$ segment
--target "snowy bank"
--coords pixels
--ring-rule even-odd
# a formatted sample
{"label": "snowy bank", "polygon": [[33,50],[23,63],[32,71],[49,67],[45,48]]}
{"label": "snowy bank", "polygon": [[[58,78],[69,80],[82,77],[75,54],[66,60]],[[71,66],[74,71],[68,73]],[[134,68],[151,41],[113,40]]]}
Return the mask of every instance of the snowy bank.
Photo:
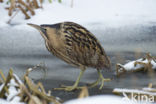
{"label": "snowy bank", "polygon": [[[43,9],[39,9],[35,10],[36,14],[35,16],[28,20],[24,20],[24,16],[22,13],[18,13],[18,15],[13,19],[11,24],[25,25],[26,23],[47,24],[51,24],[64,21],[72,21],[88,26],[88,27],[93,26],[93,28],[100,28],[96,26],[100,24],[100,25],[108,27],[116,27],[128,25],[144,24],[148,24],[155,23],[156,19],[156,15],[155,10],[156,12],[155,0],[104,0],[98,0],[94,1],[86,0],[73,0],[73,8],[70,7],[71,3],[71,0],[62,0],[62,3],[58,3],[57,1],[53,1],[53,3],[49,3],[48,0],[43,4]],[[7,25],[6,23],[10,17],[8,15],[5,9],[6,6],[7,8],[7,5],[0,3],[0,8],[1,12],[0,13],[0,17],[4,17],[0,19],[0,28]]]}
{"label": "snowy bank", "polygon": [[127,98],[126,100],[124,97],[120,97],[111,95],[96,95],[98,96],[94,96],[82,99],[78,99],[65,102],[64,104],[151,104],[153,103],[143,102],[139,102],[133,101]]}
{"label": "snowy bank", "polygon": [[150,71],[155,70],[156,70],[156,58],[151,56],[150,54],[146,54],[146,57],[144,58],[138,59],[134,61],[131,61],[123,65],[118,63],[116,66],[116,74],[119,75],[125,72],[132,72],[144,70],[145,71],[150,70],[148,71],[152,70]]}

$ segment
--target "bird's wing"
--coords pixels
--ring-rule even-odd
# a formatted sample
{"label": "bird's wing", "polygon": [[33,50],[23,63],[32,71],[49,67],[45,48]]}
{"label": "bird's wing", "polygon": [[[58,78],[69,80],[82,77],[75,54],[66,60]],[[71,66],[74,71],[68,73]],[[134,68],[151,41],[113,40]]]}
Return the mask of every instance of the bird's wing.
{"label": "bird's wing", "polygon": [[70,25],[64,25],[64,30],[65,36],[64,34],[66,45],[66,50],[67,54],[70,58],[79,62],[83,62],[81,63],[83,64],[92,63],[90,62],[86,62],[92,59],[91,58],[95,60],[97,60],[99,55],[97,54],[103,54],[103,49],[98,41],[94,36],[93,34],[83,27],[77,24],[71,24],[70,22]]}

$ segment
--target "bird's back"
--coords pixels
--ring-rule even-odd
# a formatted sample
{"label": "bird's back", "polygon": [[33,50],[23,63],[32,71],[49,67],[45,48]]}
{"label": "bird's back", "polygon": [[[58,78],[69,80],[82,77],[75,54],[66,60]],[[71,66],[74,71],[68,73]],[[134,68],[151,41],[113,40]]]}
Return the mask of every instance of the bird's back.
{"label": "bird's back", "polygon": [[[110,66],[110,62],[107,56],[106,55],[104,50],[100,44],[100,43],[93,34],[83,27],[78,24],[71,22],[64,22],[62,23],[51,25],[51,28],[57,27],[57,28],[59,27],[58,31],[56,32],[58,37],[58,40],[60,40],[55,42],[60,42],[60,45],[57,45],[60,47],[54,46],[52,45],[56,43],[48,43],[48,47],[52,48],[54,48],[50,50],[52,53],[62,59],[68,63],[72,64],[77,66],[82,65],[90,67],[101,68],[108,67]],[[43,26],[47,26],[45,25],[40,25]],[[54,38],[54,37],[55,36],[51,37]]]}

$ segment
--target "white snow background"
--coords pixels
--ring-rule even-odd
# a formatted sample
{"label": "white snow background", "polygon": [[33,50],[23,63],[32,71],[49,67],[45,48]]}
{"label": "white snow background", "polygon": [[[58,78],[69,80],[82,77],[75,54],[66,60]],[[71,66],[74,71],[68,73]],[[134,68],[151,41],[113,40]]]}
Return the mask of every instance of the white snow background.
{"label": "white snow background", "polygon": [[[55,0],[52,4],[48,3],[48,0],[46,0],[46,3],[43,3],[43,9],[39,9],[35,10],[37,15],[33,16],[30,20],[24,20],[24,15],[20,13],[13,19],[12,24],[15,24],[24,25],[29,22],[39,24],[51,24],[64,21],[73,21],[87,26],[91,23],[98,23],[102,24],[106,26],[111,26],[109,27],[116,26],[130,25],[137,24],[148,24],[151,22],[155,22],[156,20],[156,9],[155,5],[156,1],[154,0],[95,0],[73,0],[74,2],[73,8],[70,7],[71,3],[71,0],[62,0],[62,3],[55,2],[58,0]],[[7,11],[3,8],[7,6],[5,5],[0,3],[0,11],[1,9],[0,15],[1,19],[0,20],[0,26],[4,27],[9,18],[8,14],[4,11]],[[94,29],[97,26],[93,26]]]}

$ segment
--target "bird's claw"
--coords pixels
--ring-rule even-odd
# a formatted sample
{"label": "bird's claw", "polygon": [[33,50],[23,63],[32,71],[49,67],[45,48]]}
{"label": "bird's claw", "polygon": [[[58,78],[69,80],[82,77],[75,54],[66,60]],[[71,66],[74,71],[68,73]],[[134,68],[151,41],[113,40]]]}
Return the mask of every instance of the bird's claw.
{"label": "bird's claw", "polygon": [[98,80],[93,83],[87,85],[90,87],[92,87],[90,88],[97,86],[101,81],[101,84],[99,88],[101,90],[103,88],[104,84],[104,82],[107,82],[112,80],[108,78],[106,79],[102,77],[101,76]]}
{"label": "bird's claw", "polygon": [[101,78],[101,84],[99,88],[101,90],[103,88],[104,84],[104,82],[107,82],[112,80],[108,78],[107,79],[103,78]]}

